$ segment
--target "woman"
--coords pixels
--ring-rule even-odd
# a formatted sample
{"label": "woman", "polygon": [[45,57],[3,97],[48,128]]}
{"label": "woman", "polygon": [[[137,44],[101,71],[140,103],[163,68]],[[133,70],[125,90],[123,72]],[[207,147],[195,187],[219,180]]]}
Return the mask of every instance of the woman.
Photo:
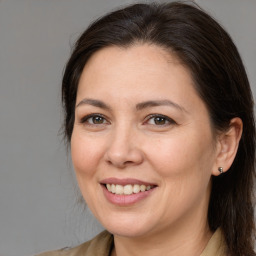
{"label": "woman", "polygon": [[41,255],[118,255],[200,255],[204,256],[229,255],[234,256],[253,255],[254,232],[253,205],[252,206],[255,150],[255,135],[252,96],[245,70],[238,52],[229,36],[216,21],[198,8],[187,4],[177,3],[167,4],[137,4],[109,14],[93,23],[82,35],[77,42],[65,70],[62,89],[65,114],[65,135],[71,147],[72,159],[81,193],[93,213],[107,230],[92,240],[72,249],[51,252]]}

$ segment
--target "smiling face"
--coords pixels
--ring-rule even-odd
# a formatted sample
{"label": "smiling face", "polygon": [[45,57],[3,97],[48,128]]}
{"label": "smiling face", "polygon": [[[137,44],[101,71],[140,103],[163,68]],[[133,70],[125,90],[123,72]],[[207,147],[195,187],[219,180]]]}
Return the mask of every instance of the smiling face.
{"label": "smiling face", "polygon": [[208,112],[204,103],[196,93],[189,71],[175,58],[159,47],[145,44],[131,47],[126,49],[115,47],[105,48],[95,53],[87,63],[83,71],[78,87],[73,134],[71,140],[71,153],[76,175],[81,192],[91,210],[99,221],[111,232],[118,235],[132,237],[163,233],[167,230],[179,230],[183,228],[190,229],[207,226],[207,212],[210,190],[210,180],[213,169],[217,169],[215,143]]}

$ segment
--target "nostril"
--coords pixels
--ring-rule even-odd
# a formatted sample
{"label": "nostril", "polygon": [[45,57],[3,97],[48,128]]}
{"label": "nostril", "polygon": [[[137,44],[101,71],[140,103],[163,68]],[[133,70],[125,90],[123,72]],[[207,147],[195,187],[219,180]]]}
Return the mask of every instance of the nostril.
{"label": "nostril", "polygon": [[131,165],[135,163],[132,161],[126,161],[125,160],[124,165]]}
{"label": "nostril", "polygon": [[117,162],[109,160],[106,161],[108,165],[113,165],[119,168],[126,168],[124,167],[129,166],[136,165],[136,163],[132,161],[128,161],[120,162],[122,161]]}
{"label": "nostril", "polygon": [[127,146],[128,147],[117,147],[115,144],[115,147],[113,146],[106,151],[104,158],[106,162],[110,165],[111,165],[115,166],[119,168],[123,168],[127,166],[137,165],[142,163],[143,161],[143,154],[141,150],[139,148]]}

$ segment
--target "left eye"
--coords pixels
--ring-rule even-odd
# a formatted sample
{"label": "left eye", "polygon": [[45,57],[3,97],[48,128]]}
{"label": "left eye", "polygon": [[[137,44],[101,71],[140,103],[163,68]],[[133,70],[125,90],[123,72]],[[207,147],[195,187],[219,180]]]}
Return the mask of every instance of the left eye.
{"label": "left eye", "polygon": [[148,119],[147,123],[151,125],[156,125],[161,126],[171,124],[169,123],[173,123],[175,122],[171,119],[165,116],[153,116],[149,118]]}

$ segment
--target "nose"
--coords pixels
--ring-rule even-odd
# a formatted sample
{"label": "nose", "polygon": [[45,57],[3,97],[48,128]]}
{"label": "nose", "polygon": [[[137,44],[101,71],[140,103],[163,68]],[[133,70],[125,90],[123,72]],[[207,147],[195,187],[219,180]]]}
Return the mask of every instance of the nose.
{"label": "nose", "polygon": [[105,155],[105,159],[107,163],[116,167],[122,169],[128,166],[133,166],[141,164],[143,162],[144,156],[143,152],[140,147],[136,133],[131,131],[132,130],[124,129],[119,129],[121,130],[117,130],[113,131],[112,135],[109,141],[109,144],[106,151]]}

